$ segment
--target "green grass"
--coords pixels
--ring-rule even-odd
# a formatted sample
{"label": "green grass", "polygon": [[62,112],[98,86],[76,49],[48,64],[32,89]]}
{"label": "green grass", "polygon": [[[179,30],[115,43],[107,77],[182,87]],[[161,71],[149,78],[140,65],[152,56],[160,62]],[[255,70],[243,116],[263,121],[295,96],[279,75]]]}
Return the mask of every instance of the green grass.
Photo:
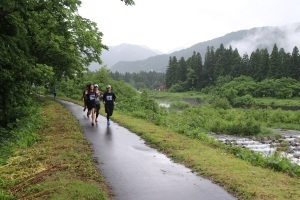
{"label": "green grass", "polygon": [[273,106],[300,106],[300,99],[298,96],[297,98],[285,99],[268,98],[255,98],[256,105]]}
{"label": "green grass", "polygon": [[40,137],[39,141],[30,147],[14,148],[11,155],[5,164],[0,166],[0,199],[70,199],[110,199],[109,191],[104,183],[104,179],[99,173],[95,164],[92,159],[92,150],[91,146],[83,136],[81,127],[79,125],[77,120],[72,116],[70,112],[54,101],[44,100],[44,105],[39,116],[44,119],[44,124],[37,131]]}

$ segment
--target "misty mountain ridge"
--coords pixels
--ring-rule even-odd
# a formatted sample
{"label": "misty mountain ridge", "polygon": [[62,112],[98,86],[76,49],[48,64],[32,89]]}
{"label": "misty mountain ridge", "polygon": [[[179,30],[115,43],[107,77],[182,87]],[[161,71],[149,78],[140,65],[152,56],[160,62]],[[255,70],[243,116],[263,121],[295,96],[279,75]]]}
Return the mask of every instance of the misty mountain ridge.
{"label": "misty mountain ridge", "polygon": [[[103,65],[106,65],[108,69],[109,68],[115,64],[120,61],[133,61],[146,59],[150,57],[162,54],[164,54],[158,50],[150,49],[149,47],[145,46],[129,44],[124,43],[119,45],[113,46],[109,46],[109,50],[103,50],[101,57],[102,62],[103,60]],[[93,71],[100,68],[100,65],[97,63],[92,63],[89,68]]]}
{"label": "misty mountain ridge", "polygon": [[271,27],[271,26],[248,29],[249,30],[243,30],[232,32],[220,37],[210,40],[198,43],[188,48],[184,49],[168,54],[164,54],[153,56],[143,60],[131,61],[121,61],[112,66],[110,69],[113,72],[117,71],[121,73],[130,72],[150,71],[165,72],[168,65],[169,58],[174,56],[180,59],[182,56],[186,59],[192,56],[193,52],[198,52],[201,54],[203,61],[205,56],[206,50],[208,46],[213,46],[216,50],[222,44],[227,48],[231,45],[233,49],[237,48],[239,52],[240,56],[242,56],[246,53],[250,56],[251,53],[257,49],[267,48],[270,54],[272,50],[275,43],[276,43],[278,48],[283,48],[287,52],[291,52],[296,45],[300,49],[300,23],[293,24],[277,27]]}

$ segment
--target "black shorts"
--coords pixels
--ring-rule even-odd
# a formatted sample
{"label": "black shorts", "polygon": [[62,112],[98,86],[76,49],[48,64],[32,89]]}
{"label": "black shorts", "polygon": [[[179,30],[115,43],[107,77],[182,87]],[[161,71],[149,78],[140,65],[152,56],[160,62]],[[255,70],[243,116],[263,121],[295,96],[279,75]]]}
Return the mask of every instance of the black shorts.
{"label": "black shorts", "polygon": [[114,108],[114,105],[105,105],[105,112],[110,116],[112,116]]}
{"label": "black shorts", "polygon": [[96,108],[96,104],[94,103],[88,103],[86,104],[88,109],[89,110],[93,110],[91,109]]}

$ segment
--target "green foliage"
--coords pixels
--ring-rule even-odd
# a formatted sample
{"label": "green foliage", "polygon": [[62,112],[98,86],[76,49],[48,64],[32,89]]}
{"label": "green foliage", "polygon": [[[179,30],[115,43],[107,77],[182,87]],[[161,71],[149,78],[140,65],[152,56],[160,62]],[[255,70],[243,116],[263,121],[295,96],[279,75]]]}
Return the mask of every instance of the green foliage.
{"label": "green foliage", "polygon": [[135,73],[130,73],[126,72],[125,74],[122,74],[118,72],[110,72],[110,77],[115,80],[122,80],[130,84],[135,88],[138,90],[146,89],[150,89],[157,90],[162,86],[165,86],[165,73],[158,72],[152,71],[147,72],[141,71],[143,72]]}
{"label": "green foliage", "polygon": [[[269,127],[280,128],[280,127],[300,129],[299,125],[300,123],[300,111],[289,111],[266,109],[258,110],[253,108],[251,109],[232,109],[229,101],[225,98],[214,97],[210,100],[211,106],[207,105],[192,107],[182,101],[177,101],[171,104],[170,113],[167,113],[165,108],[159,107],[155,101],[149,97],[149,93],[144,90],[140,98],[127,98],[119,102],[116,109],[123,113],[125,113],[151,121],[160,121],[158,123],[169,127],[179,132],[184,133],[199,128],[204,131],[207,132],[211,131],[222,134],[246,135],[255,135],[268,133],[264,127]],[[246,95],[245,97],[241,98],[242,102],[250,103],[253,98]],[[168,96],[179,99],[183,97],[176,97],[173,94]],[[158,93],[165,96],[164,93]],[[174,112],[180,110],[182,112]],[[173,109],[175,107],[178,109]]]}
{"label": "green foliage", "polygon": [[297,95],[297,89],[295,88],[299,88],[300,84],[295,80],[290,78],[283,78],[275,80],[275,82],[274,87],[276,88],[274,92],[275,93],[275,97],[280,98],[289,98]]}
{"label": "green foliage", "polygon": [[185,86],[184,88],[183,83],[176,83],[174,84],[170,87],[168,91],[171,92],[184,92],[185,90]]}
{"label": "green foliage", "polygon": [[0,189],[0,199],[11,200],[15,199],[16,198],[11,195]]}
{"label": "green foliage", "polygon": [[43,119],[40,118],[38,105],[32,104],[30,108],[25,109],[28,113],[25,115],[20,115],[16,122],[8,124],[7,128],[0,128],[0,141],[1,139],[0,148],[1,153],[0,160],[0,165],[4,164],[11,155],[13,149],[18,148],[25,148],[30,146],[37,142],[39,138],[35,131],[41,124]]}
{"label": "green foliage", "polygon": [[177,102],[172,102],[170,105],[170,109],[177,110],[183,110],[190,107],[190,104],[185,102],[179,101],[175,101]]}
{"label": "green foliage", "polygon": [[236,106],[241,107],[239,106],[248,105],[246,106],[250,105],[253,105],[255,102],[254,98],[249,94],[247,94],[247,95],[239,97],[234,98],[233,101],[233,105]]}
{"label": "green foliage", "polygon": [[264,124],[264,126],[276,128],[294,129],[299,130],[300,130],[299,123],[300,125],[300,111],[284,111],[280,109],[273,110],[271,109],[263,109],[259,110],[251,109],[247,111],[253,116],[255,120],[259,121]]}
{"label": "green foliage", "polygon": [[165,125],[165,120],[164,116],[166,116],[167,112],[165,108],[161,107],[159,107],[155,100],[149,97],[149,93],[145,90],[141,93],[140,98],[135,97],[137,96],[125,99],[124,100],[119,102],[117,107],[116,108],[119,112],[128,114],[138,118],[149,120],[158,125]]}
{"label": "green foliage", "polygon": [[[238,91],[238,96],[243,96],[248,94],[255,96],[253,93],[257,86],[255,81],[261,81],[265,79],[293,79],[299,82],[300,66],[300,57],[298,48],[294,47],[292,55],[285,52],[282,47],[279,51],[276,43],[270,55],[267,49],[258,49],[254,52],[252,52],[250,57],[246,54],[241,57],[236,49],[233,50],[231,46],[226,49],[222,43],[220,47],[214,50],[214,47],[207,47],[204,63],[202,65],[202,59],[199,53],[193,52],[193,55],[185,61],[179,60],[175,57],[170,57],[166,73],[166,82],[167,88],[170,88],[181,81],[188,82],[186,90],[196,89],[199,90],[214,84],[218,87],[223,87],[222,91],[232,88]],[[286,90],[282,85],[281,90],[277,91],[276,97],[280,97],[286,98],[294,94],[294,90],[287,86]],[[283,81],[285,85],[289,83]]]}
{"label": "green foliage", "polygon": [[230,146],[222,144],[220,146],[236,156],[237,157],[241,159],[246,160],[252,164],[252,165],[259,166],[272,169],[278,171],[284,172],[289,174],[293,176],[300,176],[300,167],[296,164],[292,163],[286,158],[279,155],[279,153],[275,153],[274,155],[266,157],[256,152],[236,146]]}
{"label": "green foliage", "polygon": [[234,100],[237,96],[239,91],[235,89],[230,87],[231,88],[226,89],[223,91],[222,92],[220,95],[222,98],[222,96],[229,100],[229,102],[233,102],[233,98]]}
{"label": "green foliage", "polygon": [[[49,90],[53,91],[60,80],[67,77],[72,78],[80,75],[91,62],[101,62],[100,58],[101,50],[107,47],[101,43],[102,34],[98,29],[96,23],[82,17],[77,14],[77,9],[81,2],[79,1],[28,1],[22,0],[18,1],[14,0],[11,1],[5,0],[0,2],[0,25],[1,29],[0,34],[0,85],[9,87],[1,87],[0,106],[1,115],[0,120],[1,127],[5,127],[16,120],[16,116],[24,114],[19,110],[14,110],[17,106],[22,105],[24,109],[28,108],[26,102],[32,92],[32,87],[46,86]],[[134,1],[126,1],[126,4],[132,4]]]}
{"label": "green foliage", "polygon": [[217,97],[215,98],[214,98],[212,102],[210,102],[213,107],[215,108],[219,108],[228,109],[232,108],[229,101],[228,102],[227,98],[223,98]]}
{"label": "green foliage", "polygon": [[243,76],[232,79],[234,80],[227,82],[231,79],[228,77],[219,77],[217,86],[211,86],[202,90],[203,92],[208,93],[212,95],[219,96],[227,98],[232,106],[240,106],[238,107],[246,106],[250,106],[256,104],[256,103],[253,97],[267,97],[286,98],[290,98],[299,95],[299,83],[295,80],[290,78],[272,79],[266,79],[260,82],[256,82],[250,77]]}

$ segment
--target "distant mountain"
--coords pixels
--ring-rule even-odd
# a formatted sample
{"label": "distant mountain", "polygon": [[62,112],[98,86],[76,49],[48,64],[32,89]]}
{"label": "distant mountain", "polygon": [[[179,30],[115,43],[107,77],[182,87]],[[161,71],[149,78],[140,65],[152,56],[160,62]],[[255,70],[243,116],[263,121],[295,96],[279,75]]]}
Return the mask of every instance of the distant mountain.
{"label": "distant mountain", "polygon": [[234,32],[229,33],[221,37],[216,38],[208,41],[198,43],[188,48],[168,54],[154,56],[143,60],[135,61],[121,61],[112,66],[110,70],[114,72],[117,71],[121,73],[129,72],[150,71],[165,72],[168,64],[169,58],[175,56],[180,59],[182,56],[186,59],[192,56],[193,52],[199,52],[202,56],[203,62],[205,56],[206,50],[208,46],[212,46],[216,49],[222,44],[226,47],[232,46],[233,49],[237,48],[241,56],[247,52],[250,57],[250,54],[258,48],[266,48],[271,51],[275,43],[277,44],[278,48],[283,48],[287,52],[292,52],[292,49],[296,46],[300,49],[300,23],[293,24],[279,27],[266,27],[254,28],[247,30],[242,30]]}
{"label": "distant mountain", "polygon": [[[103,60],[103,65],[107,65],[108,69],[109,68],[115,64],[120,61],[134,61],[141,60],[154,56],[158,55],[163,53],[157,50],[154,50],[149,48],[145,46],[134,45],[130,44],[122,44],[115,46],[111,46],[109,47],[109,51],[105,50],[103,50],[101,57],[102,62]],[[100,68],[100,65],[97,63],[92,63],[89,67],[92,71]]]}

